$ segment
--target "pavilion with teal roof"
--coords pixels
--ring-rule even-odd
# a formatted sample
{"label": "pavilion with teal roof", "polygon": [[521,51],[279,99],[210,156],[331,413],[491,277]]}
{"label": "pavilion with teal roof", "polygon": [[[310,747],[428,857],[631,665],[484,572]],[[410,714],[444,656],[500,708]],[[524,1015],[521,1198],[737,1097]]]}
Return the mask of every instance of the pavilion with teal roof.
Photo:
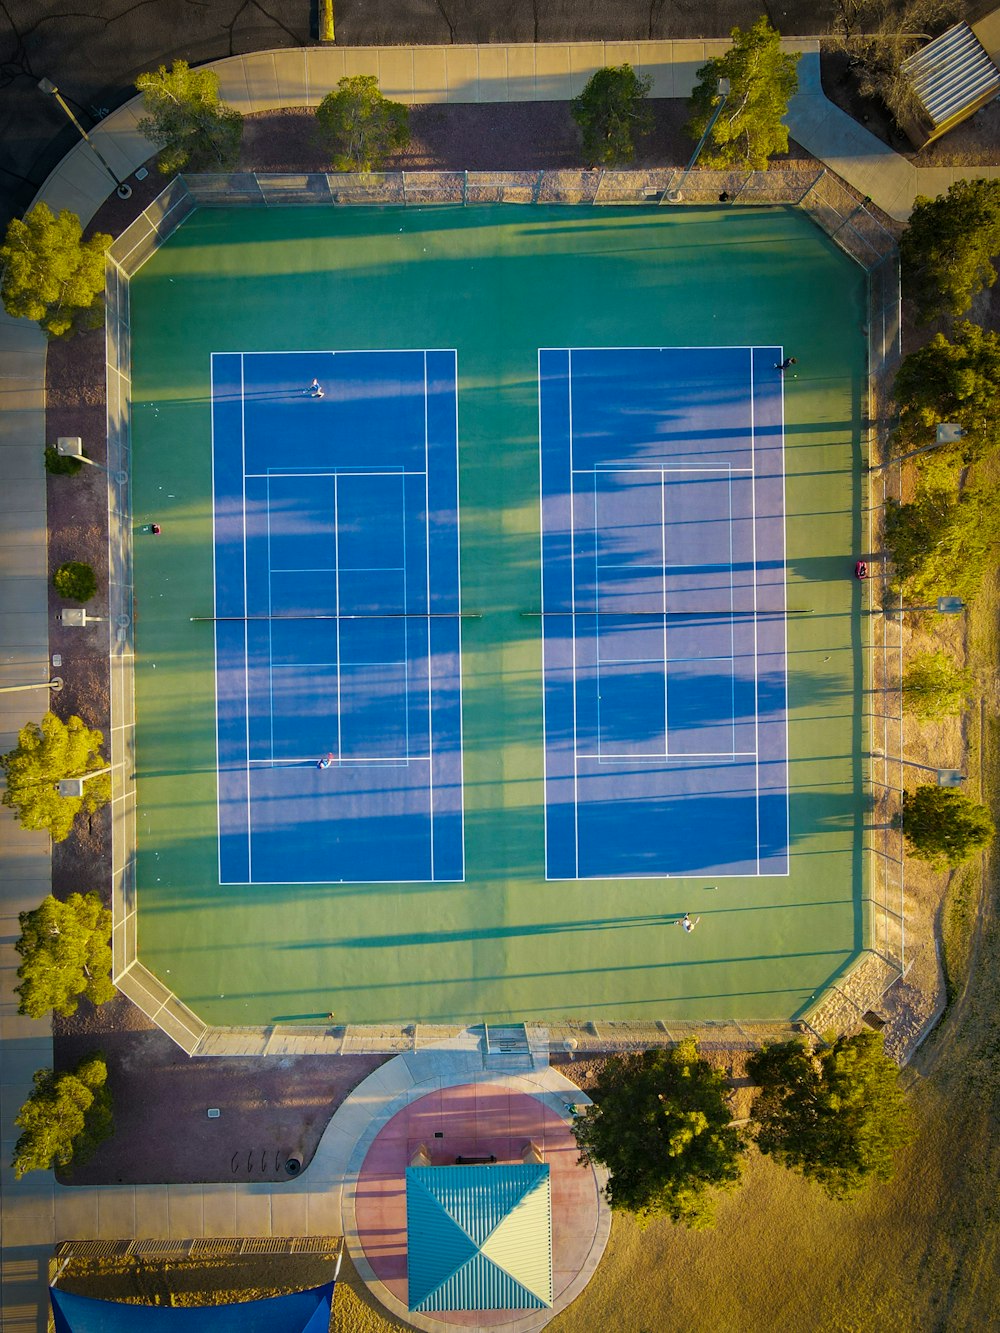
{"label": "pavilion with teal roof", "polygon": [[408,1303],[410,1311],[542,1309],[552,1306],[552,1231],[550,1169],[546,1163],[407,1167],[406,1176]]}

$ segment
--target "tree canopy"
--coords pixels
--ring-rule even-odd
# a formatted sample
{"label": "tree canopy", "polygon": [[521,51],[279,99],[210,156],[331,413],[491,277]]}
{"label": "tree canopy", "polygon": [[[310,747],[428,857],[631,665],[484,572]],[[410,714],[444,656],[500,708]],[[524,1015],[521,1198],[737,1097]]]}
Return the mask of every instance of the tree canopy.
{"label": "tree canopy", "polygon": [[931,720],[960,715],[975,692],[975,681],[971,671],[957,665],[942,651],[932,651],[916,654],[905,669],[902,680],[902,697],[905,710],[920,719]]}
{"label": "tree canopy", "polygon": [[635,155],[635,138],[649,133],[653,125],[653,115],[647,99],[652,83],[651,75],[637,75],[629,63],[618,66],[601,68],[593,74],[581,92],[571,103],[571,114],[581,130],[584,156],[588,164],[611,166],[632,161]]}
{"label": "tree canopy", "polygon": [[937,424],[956,421],[963,429],[964,437],[947,451],[959,454],[964,462],[972,462],[1000,447],[1000,414],[996,411],[1000,394],[1000,336],[965,320],[955,325],[952,342],[941,333],[903,359],[896,377],[893,393],[901,416],[895,437],[899,453],[933,443]]}
{"label": "tree canopy", "polygon": [[41,201],[23,218],[10,221],[0,253],[3,307],[10,316],[34,319],[50,338],[66,337],[83,329],[99,327],[103,319],[103,294],[105,287],[105,254],[113,238],[106,233],[96,233],[85,242],[79,218],[67,209],[56,215]]}
{"label": "tree canopy", "polygon": [[39,1019],[51,1009],[67,1018],[76,1012],[80,994],[96,1006],[112,999],[116,992],[110,979],[112,916],[102,905],[97,893],[74,893],[63,903],[49,894],[34,911],[20,913],[21,934],[14,947],[24,960],[18,969],[19,1012]]}
{"label": "tree canopy", "polygon": [[956,181],[945,194],[932,199],[919,195],[900,243],[903,290],[915,302],[918,320],[924,323],[942,314],[959,315],[967,310],[977,293],[997,280],[995,260],[1000,251],[1000,180],[979,179]]}
{"label": "tree canopy", "polygon": [[141,74],[134,85],[142,95],[145,115],[138,123],[138,130],[161,148],[158,163],[161,173],[170,174],[187,169],[193,171],[226,171],[236,165],[242,136],[242,115],[220,100],[218,75],[210,69],[191,70],[186,60],[174,60],[170,70],[161,64],[156,71]]}
{"label": "tree canopy", "polygon": [[74,819],[81,809],[92,814],[111,799],[110,775],[104,774],[85,781],[83,797],[61,797],[56,784],[62,779],[97,771],[107,766],[100,753],[104,738],[100,731],[89,729],[79,717],[71,716],[65,723],[52,712],[47,712],[40,723],[30,722],[20,730],[17,747],[0,757],[0,767],[6,776],[6,787],[0,800],[15,812],[22,828],[48,831],[56,842],[63,841],[70,833]]}
{"label": "tree canopy", "polygon": [[911,1139],[910,1119],[895,1065],[884,1053],[880,1034],[865,1032],[836,1040],[832,1046],[813,1052],[805,1041],[795,1041],[764,1048],[748,1060],[748,1072],[760,1088],[751,1113],[751,1127],[761,1151],[819,1184],[831,1198],[849,1198],[873,1181],[891,1178],[894,1153]]}
{"label": "tree canopy", "polygon": [[788,131],[782,120],[797,86],[796,64],[799,56],[782,53],[780,35],[763,15],[748,30],[732,29],[733,46],[723,56],[714,58],[697,71],[698,80],[689,103],[691,114],[686,130],[695,141],[701,138],[721,98],[717,88],[721,77],[729,80],[730,90],[724,107],[699,158],[702,165],[717,169],[732,166],[758,170],[765,169],[771,156],[788,151]]}
{"label": "tree canopy", "polygon": [[890,499],[885,506],[885,545],[894,565],[896,580],[905,587],[906,595],[922,602],[944,595],[957,595],[968,601],[976,594],[1000,535],[1000,495],[990,489],[968,488],[959,495],[944,487],[921,488],[914,501],[902,504]]}
{"label": "tree canopy", "polygon": [[958,866],[991,843],[995,832],[995,825],[989,810],[959,790],[927,784],[904,794],[902,812],[898,821],[914,856],[939,869]]}
{"label": "tree canopy", "polygon": [[106,1085],[107,1069],[103,1056],[96,1052],[82,1060],[75,1070],[59,1074],[45,1068],[34,1073],[32,1092],[14,1121],[23,1131],[16,1143],[12,1165],[16,1179],[21,1179],[29,1171],[69,1165],[73,1160],[84,1162],[99,1144],[113,1133],[112,1102]]}
{"label": "tree canopy", "polygon": [[405,150],[410,141],[409,112],[405,105],[386,98],[379,89],[377,79],[371,75],[357,75],[340,78],[336,90],[328,93],[316,110],[319,137],[336,170],[366,172],[378,170],[391,155]]}
{"label": "tree canopy", "polygon": [[710,1225],[713,1219],[712,1189],[730,1187],[739,1180],[744,1143],[741,1133],[731,1125],[724,1076],[700,1057],[692,1040],[670,1050],[650,1050],[636,1056],[612,1056],[603,1067],[593,1094],[594,1104],[575,1120],[574,1130],[583,1160],[603,1163],[611,1173],[606,1193],[612,1209],[630,1211],[643,1220],[662,1213],[693,1228]]}

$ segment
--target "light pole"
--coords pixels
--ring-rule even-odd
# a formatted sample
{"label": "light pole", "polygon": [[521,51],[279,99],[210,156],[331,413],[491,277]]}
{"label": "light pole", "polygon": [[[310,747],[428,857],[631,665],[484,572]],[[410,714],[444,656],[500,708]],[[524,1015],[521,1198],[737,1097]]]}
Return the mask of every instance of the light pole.
{"label": "light pole", "polygon": [[26,690],[41,689],[48,689],[58,693],[63,687],[64,682],[61,677],[56,676],[45,682],[0,687],[0,693],[17,692]]}
{"label": "light pole", "polygon": [[952,422],[939,422],[936,427],[935,442],[911,451],[898,458],[894,457],[889,459],[884,463],[871,466],[868,472],[875,472],[883,469],[893,464],[901,464],[909,459],[933,450],[939,447],[956,443],[964,438],[965,432],[960,424]]}
{"label": "light pole", "polygon": [[84,783],[91,778],[103,775],[112,771],[110,765],[99,770],[95,770],[78,777],[67,778],[58,781],[57,788],[60,797],[69,798],[82,798],[84,791]]}
{"label": "light pole", "polygon": [[121,484],[128,480],[128,474],[124,471],[114,471],[86,456],[83,451],[82,441],[81,437],[58,437],[56,451],[58,456],[74,458],[81,462],[105,471],[107,475]]}
{"label": "light pole", "polygon": [[[934,612],[940,614],[958,614],[966,609],[966,605],[960,597],[954,596],[943,596],[938,598],[934,604],[889,608],[882,611],[886,618],[892,620],[901,620],[905,613]],[[873,613],[878,614],[877,610]]]}
{"label": "light pole", "polygon": [[60,93],[57,86],[44,76],[38,82],[38,88],[43,92],[53,96],[69,119],[116,185],[118,197],[128,199],[132,194],[132,187],[119,178],[76,117]]}
{"label": "light pole", "polygon": [[701,137],[696,146],[691,158],[678,183],[675,187],[667,191],[666,197],[671,203],[681,202],[683,198],[682,188],[686,182],[688,176],[696,164],[699,155],[727,101],[731,87],[729,78],[722,77],[718,79],[717,90],[719,100],[712,113]]}
{"label": "light pole", "polygon": [[965,780],[965,775],[959,770],[939,767],[888,755],[881,751],[871,750],[871,757],[891,763],[897,763],[934,773],[936,777],[937,785],[941,787],[956,787]]}

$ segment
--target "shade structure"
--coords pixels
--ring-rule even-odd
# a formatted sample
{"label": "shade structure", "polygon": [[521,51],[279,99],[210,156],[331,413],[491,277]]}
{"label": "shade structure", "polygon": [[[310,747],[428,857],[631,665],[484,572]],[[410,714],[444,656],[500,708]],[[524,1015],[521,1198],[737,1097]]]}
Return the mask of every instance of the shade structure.
{"label": "shade structure", "polygon": [[408,1300],[410,1311],[522,1309],[548,1308],[552,1302],[552,1245],[550,1172],[547,1164],[486,1165],[408,1168],[406,1173]]}
{"label": "shade structure", "polygon": [[49,1289],[56,1333],[327,1333],[335,1284],[331,1282],[320,1287],[260,1300],[216,1306],[188,1307],[165,1307],[129,1304],[81,1296],[55,1288]]}

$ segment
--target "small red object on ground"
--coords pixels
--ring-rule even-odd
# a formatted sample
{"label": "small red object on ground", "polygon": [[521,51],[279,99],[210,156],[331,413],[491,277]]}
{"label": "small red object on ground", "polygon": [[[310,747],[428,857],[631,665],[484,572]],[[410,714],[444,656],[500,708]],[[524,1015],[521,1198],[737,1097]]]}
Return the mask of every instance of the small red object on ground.
{"label": "small red object on ground", "polygon": [[856,563],[855,570],[855,577],[860,580],[868,579],[869,575],[868,564],[865,560],[860,560]]}

